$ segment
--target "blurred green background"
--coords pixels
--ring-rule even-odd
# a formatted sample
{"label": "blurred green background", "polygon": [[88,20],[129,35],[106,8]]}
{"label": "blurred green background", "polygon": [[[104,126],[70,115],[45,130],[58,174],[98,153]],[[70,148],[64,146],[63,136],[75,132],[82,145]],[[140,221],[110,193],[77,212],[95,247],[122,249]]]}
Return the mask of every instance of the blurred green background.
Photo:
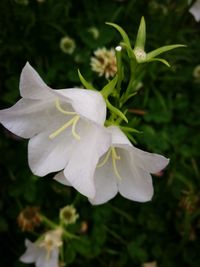
{"label": "blurred green background", "polygon": [[[160,177],[153,176],[155,193],[152,201],[144,204],[132,202],[118,195],[108,203],[100,206],[92,206],[85,197],[78,195],[74,189],[63,186],[52,180],[52,175],[42,178],[36,177],[30,172],[27,161],[27,141],[16,137],[1,126],[0,139],[0,176],[1,181],[0,220],[1,248],[0,267],[27,266],[17,260],[25,250],[24,240],[27,236],[31,240],[35,239],[34,234],[21,231],[17,223],[17,217],[21,210],[27,206],[38,206],[43,213],[53,220],[57,218],[59,209],[68,204],[74,203],[80,216],[79,220],[72,229],[75,233],[81,233],[81,242],[69,241],[65,249],[67,266],[126,267],[138,267],[147,262],[156,262],[158,267],[200,267],[200,243],[199,239],[200,229],[200,178],[199,173],[200,139],[199,131],[200,127],[200,73],[194,76],[194,68],[200,64],[200,26],[189,12],[188,1],[158,0],[131,1],[125,0],[89,0],[85,1],[53,0],[0,0],[0,88],[1,92],[0,103],[2,109],[11,106],[20,98],[18,85],[21,70],[28,60],[52,88],[67,88],[81,85],[76,71],[78,67],[87,79],[99,85],[105,84],[105,80],[91,70],[90,59],[96,49],[103,47],[115,47],[120,42],[120,35],[112,28],[105,25],[106,21],[117,23],[125,29],[133,43],[134,42],[141,17],[144,16],[147,24],[147,41],[146,50],[149,51],[164,45],[179,43],[187,45],[187,48],[180,48],[163,55],[173,65],[170,69],[159,63],[152,63],[147,66],[140,93],[133,101],[128,103],[128,109],[140,109],[145,111],[144,115],[129,113],[129,119],[143,134],[135,136],[139,147],[151,152],[161,153],[171,159],[170,164]],[[60,42],[66,35],[75,41],[75,50],[70,55],[61,49]],[[84,222],[88,226],[85,231],[80,230]],[[99,32],[97,37],[94,32]]]}

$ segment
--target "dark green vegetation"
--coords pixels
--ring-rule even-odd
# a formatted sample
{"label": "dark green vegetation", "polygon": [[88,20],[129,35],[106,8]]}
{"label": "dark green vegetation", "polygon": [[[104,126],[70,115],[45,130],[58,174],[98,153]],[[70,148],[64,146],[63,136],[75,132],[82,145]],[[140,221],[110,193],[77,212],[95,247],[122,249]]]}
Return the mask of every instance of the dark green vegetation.
{"label": "dark green vegetation", "polygon": [[[87,222],[88,230],[83,234],[80,241],[69,241],[65,249],[68,266],[122,267],[139,266],[145,262],[157,261],[158,267],[200,267],[199,251],[200,217],[200,177],[199,173],[200,137],[199,133],[200,119],[200,84],[193,76],[193,69],[200,64],[199,47],[200,26],[188,11],[187,1],[177,1],[169,0],[157,1],[150,0],[142,1],[86,0],[88,1],[50,0],[39,3],[35,0],[29,0],[27,5],[19,4],[20,1],[2,0],[0,4],[0,72],[1,108],[9,107],[19,99],[19,75],[27,60],[52,88],[69,88],[80,84],[77,72],[78,67],[85,77],[101,88],[105,84],[105,80],[97,76],[90,68],[90,59],[95,49],[105,46],[109,48],[116,46],[120,40],[119,34],[112,28],[105,25],[105,21],[117,23],[125,29],[132,41],[135,39],[140,19],[143,14],[147,25],[147,43],[146,50],[150,51],[163,45],[179,43],[187,45],[187,48],[180,48],[163,55],[173,66],[169,69],[158,61],[147,65],[143,81],[143,86],[138,96],[128,103],[129,112],[127,116],[134,127],[144,132],[139,135],[134,135],[139,147],[151,152],[161,153],[171,159],[170,164],[164,172],[162,177],[153,177],[155,189],[154,199],[150,202],[143,204],[132,202],[119,196],[103,206],[92,207],[85,197],[76,194],[75,190],[61,185],[52,180],[53,174],[43,178],[32,176],[27,163],[27,140],[18,139],[1,127],[0,152],[0,172],[1,186],[0,215],[1,250],[0,267],[27,266],[17,261],[24,251],[24,239],[36,240],[35,234],[22,232],[17,224],[17,217],[20,211],[27,206],[38,206],[47,217],[56,221],[59,209],[68,204],[74,203],[80,216],[79,221],[70,229],[74,233],[80,233],[81,222]],[[67,35],[75,40],[76,46],[74,53],[70,55],[62,52],[60,48],[60,39]],[[95,39],[90,29],[95,26],[99,32],[99,37]],[[145,111],[144,115],[136,114],[135,109]]]}

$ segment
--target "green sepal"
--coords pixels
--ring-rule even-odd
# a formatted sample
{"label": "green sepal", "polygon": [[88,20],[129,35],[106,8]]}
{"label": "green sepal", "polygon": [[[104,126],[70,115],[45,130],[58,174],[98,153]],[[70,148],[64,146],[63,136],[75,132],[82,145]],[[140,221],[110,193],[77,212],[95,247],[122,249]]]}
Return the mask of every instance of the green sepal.
{"label": "green sepal", "polygon": [[154,58],[159,55],[170,50],[181,47],[187,47],[184,45],[180,44],[176,44],[174,45],[170,45],[161,47],[152,51],[148,53],[147,54],[147,62],[150,59]]}
{"label": "green sepal", "polygon": [[86,89],[96,90],[93,85],[86,80],[85,79],[80,72],[78,68],[78,75],[81,82]]}
{"label": "green sepal", "polygon": [[134,48],[138,47],[139,48],[143,50],[144,50],[146,41],[146,25],[144,17],[142,17],[140,23],[136,39],[135,46]]}
{"label": "green sepal", "polygon": [[164,64],[168,67],[171,67],[169,63],[164,59],[160,58],[152,58],[148,60],[145,62],[149,62],[158,61]]}
{"label": "green sepal", "polygon": [[137,130],[137,129],[129,127],[124,126],[120,126],[121,129],[125,132],[138,133],[142,133],[142,132]]}
{"label": "green sepal", "polygon": [[113,93],[118,80],[118,75],[116,75],[110,82],[106,84],[100,92],[102,94],[105,99],[107,99],[108,96]]}
{"label": "green sepal", "polygon": [[107,98],[106,101],[105,99],[108,108],[111,112],[118,116],[127,123],[128,123],[128,120],[124,114],[118,109],[111,104]]}
{"label": "green sepal", "polygon": [[125,133],[126,135],[133,144],[137,144],[136,140],[134,138],[130,133],[127,132]]}

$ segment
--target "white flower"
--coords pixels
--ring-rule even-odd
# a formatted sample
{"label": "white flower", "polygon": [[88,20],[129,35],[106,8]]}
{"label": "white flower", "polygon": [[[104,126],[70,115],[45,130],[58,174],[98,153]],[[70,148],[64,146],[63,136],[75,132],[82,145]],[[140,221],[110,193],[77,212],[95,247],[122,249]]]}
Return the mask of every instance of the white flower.
{"label": "white flower", "polygon": [[58,228],[58,229],[50,231],[45,234],[42,239],[37,241],[33,243],[27,239],[25,240],[25,244],[27,248],[26,252],[20,257],[20,261],[24,262],[25,263],[34,263],[35,261],[36,267],[58,267],[59,265],[59,247],[62,246],[62,239],[61,241],[62,230]]}
{"label": "white flower", "polygon": [[197,0],[191,7],[189,10],[189,11],[194,17],[197,22],[200,21],[200,0]]}
{"label": "white flower", "polygon": [[[169,161],[170,160],[158,154],[154,154],[143,151],[133,146],[123,132],[117,126],[112,126],[107,128],[112,136],[112,144],[108,150],[100,159],[96,167],[93,179],[95,184],[95,196],[89,199],[92,204],[101,204],[106,202],[115,196],[119,192],[123,196],[128,199],[140,202],[148,201],[152,198],[153,190],[152,179],[150,173],[156,173],[165,168]],[[57,180],[66,185],[70,185],[71,183],[61,171],[55,178]],[[87,182],[85,182],[85,186],[87,187]]]}
{"label": "white flower", "polygon": [[104,47],[105,48],[100,48],[96,50],[95,49],[94,55],[96,56],[92,57],[91,58],[91,67],[93,71],[98,73],[100,77],[104,75],[107,79],[114,76],[116,74],[117,70],[117,65],[116,60],[115,51],[116,50],[112,49],[109,50]]}
{"label": "white flower", "polygon": [[76,221],[79,217],[79,214],[77,214],[76,210],[73,205],[68,205],[64,207],[60,210],[60,219],[65,225],[72,224],[76,223]]}
{"label": "white flower", "polygon": [[106,117],[106,104],[101,94],[95,91],[83,89],[67,89],[53,90],[46,85],[35,70],[27,63],[22,72],[20,80],[20,93],[22,97],[15,105],[8,109],[0,111],[0,122],[13,133],[24,138],[30,138],[28,146],[28,159],[30,167],[33,173],[39,176],[44,176],[49,173],[67,169],[65,172],[72,185],[83,194],[89,197],[95,196],[94,184],[87,188],[82,189],[85,182],[89,184],[92,180],[93,173],[93,169],[100,156],[104,153],[109,145],[110,140],[109,136],[102,126]]}
{"label": "white flower", "polygon": [[67,54],[72,54],[74,51],[76,47],[76,43],[75,43],[74,39],[71,38],[67,36],[63,37],[62,37],[60,41],[60,47],[63,52]]}

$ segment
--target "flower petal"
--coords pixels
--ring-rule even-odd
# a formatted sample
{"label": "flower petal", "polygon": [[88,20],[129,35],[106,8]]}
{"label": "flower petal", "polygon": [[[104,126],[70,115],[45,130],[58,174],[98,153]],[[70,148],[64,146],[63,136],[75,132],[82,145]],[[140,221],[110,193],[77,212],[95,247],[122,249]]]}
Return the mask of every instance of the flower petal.
{"label": "flower petal", "polygon": [[20,257],[20,261],[24,262],[25,263],[31,263],[35,262],[38,256],[40,256],[40,249],[34,244],[36,243],[33,243],[27,239],[25,240],[25,244],[27,248],[27,249],[24,254]]}
{"label": "flower petal", "polygon": [[189,10],[189,11],[194,17],[197,22],[200,21],[200,0],[196,0]]}
{"label": "flower petal", "polygon": [[115,126],[110,126],[109,128],[108,126],[108,131],[111,133],[112,137],[112,145],[114,146],[121,147],[119,146],[126,147],[132,147],[132,145],[128,138],[127,137],[121,130],[119,127]]}
{"label": "flower petal", "polygon": [[117,179],[113,170],[111,160],[108,160],[108,161],[105,165],[101,167],[97,167],[94,175],[95,191],[96,192],[94,198],[90,198],[89,201],[94,205],[102,204],[108,201],[114,197],[117,194],[118,190],[117,183],[116,179]]}
{"label": "flower petal", "polygon": [[37,259],[36,263],[36,267],[58,267],[58,262],[59,264],[58,259],[59,253],[58,248],[54,248],[49,255],[49,257],[47,257],[48,255],[46,251],[44,251],[44,253],[40,255],[41,256]]}
{"label": "flower petal", "polygon": [[130,153],[124,149],[120,149],[120,155],[121,159],[118,161],[117,166],[119,170],[119,172],[122,177],[122,179],[118,179],[118,185],[120,194],[126,198],[136,201],[141,202],[143,202],[151,200],[153,193],[153,188],[151,175],[147,172],[142,169],[141,169],[135,165],[134,160],[132,157],[131,153]]}
{"label": "flower petal", "polygon": [[76,112],[81,116],[86,118],[99,124],[104,124],[106,117],[106,104],[102,96],[99,92],[90,90],[73,88],[74,89],[68,89],[54,90],[55,93],[66,98],[66,101],[70,102]]}
{"label": "flower petal", "polygon": [[105,128],[99,126],[94,124],[88,124],[85,130],[85,135],[81,139],[76,145],[73,150],[71,158],[67,166],[64,171],[64,174],[71,185],[84,195],[90,198],[93,198],[95,194],[95,190],[93,177],[96,166],[99,159],[107,150],[110,144],[110,136]]}
{"label": "flower petal", "polygon": [[58,182],[59,182],[64,185],[68,186],[72,186],[71,185],[65,176],[63,171],[59,172],[59,173],[55,175],[53,179],[57,181]]}
{"label": "flower petal", "polygon": [[39,75],[31,66],[28,61],[22,71],[20,79],[20,93],[23,98],[34,99],[46,99],[52,95],[51,89],[46,85]]}
{"label": "flower petal", "polygon": [[158,154],[150,153],[144,151],[133,147],[132,150],[132,156],[135,163],[136,164],[142,169],[150,173],[155,173],[159,172],[167,166],[169,162],[169,159],[168,159],[163,156]]}
{"label": "flower petal", "polygon": [[30,139],[28,146],[28,157],[29,165],[33,173],[39,176],[45,176],[46,174],[64,169],[70,157],[72,152],[73,146],[77,140],[73,137],[70,129],[67,129],[59,135],[53,139],[48,138],[53,131],[52,128],[46,131],[39,134]]}
{"label": "flower petal", "polygon": [[21,137],[25,138],[29,138],[42,131],[52,120],[52,109],[55,109],[54,107],[52,108],[52,100],[47,101],[43,101],[24,99],[20,99],[15,105],[10,108],[6,109],[0,111],[0,122],[9,130],[13,133]]}

